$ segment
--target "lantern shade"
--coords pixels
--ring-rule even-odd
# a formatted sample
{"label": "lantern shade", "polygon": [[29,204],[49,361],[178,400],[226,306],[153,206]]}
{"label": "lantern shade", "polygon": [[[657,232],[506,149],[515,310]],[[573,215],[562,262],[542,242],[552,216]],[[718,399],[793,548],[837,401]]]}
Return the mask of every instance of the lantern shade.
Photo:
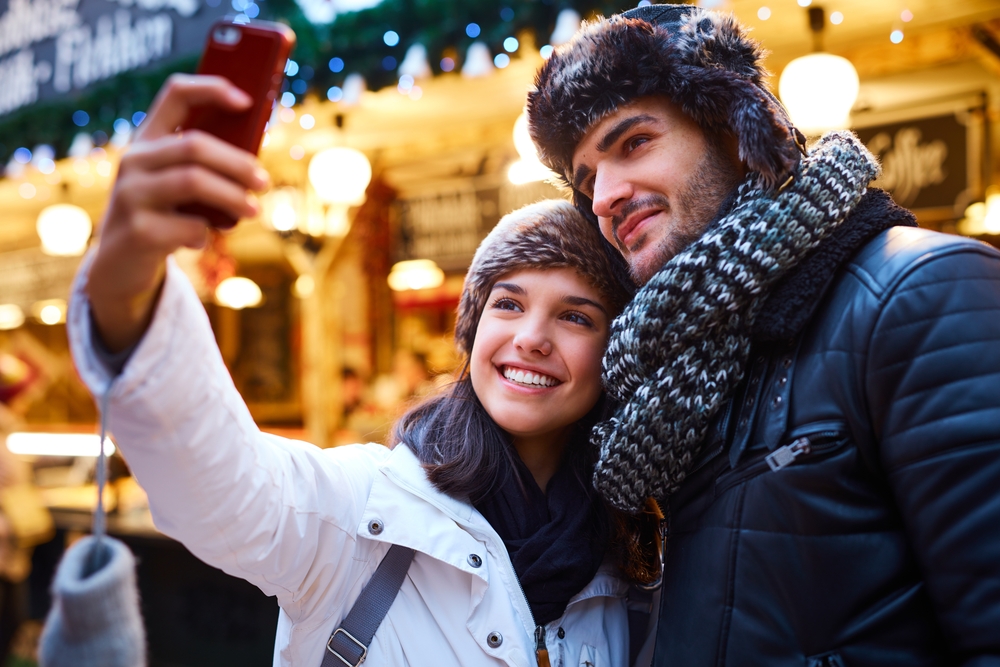
{"label": "lantern shade", "polygon": [[17,304],[0,304],[0,330],[6,330],[15,329],[24,324],[25,318],[23,310]]}
{"label": "lantern shade", "polygon": [[438,288],[444,281],[444,273],[433,260],[427,259],[399,261],[392,268],[387,280],[391,290],[398,291]]}
{"label": "lantern shade", "polygon": [[36,225],[37,232],[41,240],[43,253],[58,256],[81,256],[85,251],[93,229],[90,217],[84,209],[70,204],[56,204],[47,207],[40,212]]}
{"label": "lantern shade", "polygon": [[465,61],[461,70],[461,74],[466,77],[475,78],[488,75],[494,70],[494,64],[488,46],[482,42],[476,41],[471,44],[467,51]]}
{"label": "lantern shade", "polygon": [[521,159],[511,164],[508,170],[508,178],[514,185],[519,185],[553,178],[555,174],[539,161],[537,151],[528,131],[526,114],[522,112],[514,123],[513,136],[515,147]]}
{"label": "lantern shade", "polygon": [[849,127],[849,115],[859,91],[859,82],[857,72],[849,60],[827,53],[814,53],[794,60],[784,68],[779,81],[779,94],[790,115],[792,122],[806,134],[817,135],[829,130]]}
{"label": "lantern shade", "polygon": [[334,204],[359,205],[365,201],[365,191],[371,180],[372,174],[371,166],[366,156],[358,150],[345,147],[334,147],[320,152],[313,156],[308,167],[308,177],[319,198],[325,202]]}
{"label": "lantern shade", "polygon": [[262,292],[259,286],[250,279],[242,277],[230,277],[221,282],[216,289],[215,294],[216,300],[220,305],[237,310],[260,305],[263,300]]}

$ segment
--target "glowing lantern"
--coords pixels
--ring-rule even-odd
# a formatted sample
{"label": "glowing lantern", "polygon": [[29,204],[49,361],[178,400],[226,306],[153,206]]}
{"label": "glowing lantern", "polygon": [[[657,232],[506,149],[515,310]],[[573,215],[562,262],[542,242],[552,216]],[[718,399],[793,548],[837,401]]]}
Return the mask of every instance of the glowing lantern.
{"label": "glowing lantern", "polygon": [[514,124],[513,136],[515,147],[521,159],[511,164],[508,170],[508,178],[513,184],[518,185],[548,179],[556,175],[538,160],[536,149],[528,131],[526,113],[521,113]]}
{"label": "glowing lantern", "polygon": [[37,232],[42,242],[42,249],[45,254],[60,256],[78,256],[85,252],[93,227],[90,217],[84,209],[71,204],[56,204],[47,207],[40,212],[36,225]]}
{"label": "glowing lantern", "polygon": [[433,260],[425,259],[399,261],[392,268],[388,278],[388,284],[392,290],[397,291],[428,289],[439,287],[444,281],[444,273]]}
{"label": "glowing lantern", "polygon": [[829,130],[849,127],[849,116],[859,91],[859,80],[855,68],[847,59],[827,53],[814,53],[794,60],[784,68],[779,81],[779,94],[791,117],[792,122],[805,133],[815,135]]}
{"label": "glowing lantern", "polygon": [[263,299],[262,293],[258,285],[248,278],[240,277],[231,277],[222,281],[216,289],[215,294],[216,301],[223,306],[237,310],[260,305]]}

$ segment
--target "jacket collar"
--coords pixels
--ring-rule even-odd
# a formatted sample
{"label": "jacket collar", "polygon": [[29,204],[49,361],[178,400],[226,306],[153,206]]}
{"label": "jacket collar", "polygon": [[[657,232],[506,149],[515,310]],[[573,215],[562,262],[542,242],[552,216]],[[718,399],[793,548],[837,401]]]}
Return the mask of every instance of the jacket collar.
{"label": "jacket collar", "polygon": [[799,334],[810,320],[842,267],[848,263],[864,245],[883,231],[894,226],[917,226],[915,218],[911,212],[896,205],[886,191],[870,187],[844,222],[774,286],[753,323],[752,339],[757,343],[789,341]]}
{"label": "jacket collar", "polygon": [[[494,549],[505,553],[505,546],[496,532],[479,512],[470,504],[446,495],[433,486],[413,451],[404,444],[398,444],[380,466],[358,528],[359,537],[410,547],[488,582],[488,567],[472,567],[470,556],[474,554],[485,560],[485,543],[492,543]],[[627,592],[627,584],[618,576],[614,567],[606,563],[598,572],[594,579],[570,600],[570,605],[594,597],[623,597]],[[381,532],[377,535],[370,534],[369,525],[374,519],[381,524]],[[463,530],[454,530],[455,523]]]}

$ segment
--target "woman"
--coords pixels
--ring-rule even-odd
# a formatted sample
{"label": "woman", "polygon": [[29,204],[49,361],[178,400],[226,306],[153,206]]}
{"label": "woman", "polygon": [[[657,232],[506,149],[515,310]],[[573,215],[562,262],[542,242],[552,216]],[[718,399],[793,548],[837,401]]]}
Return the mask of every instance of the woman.
{"label": "woman", "polygon": [[[181,244],[197,245],[199,221],[173,213],[174,205],[196,201],[220,207],[236,217],[249,213],[245,190],[261,185],[252,158],[207,136],[172,132],[188,105],[211,103],[238,109],[239,97],[223,80],[189,77],[173,80],[150,113],[144,133],[124,158],[99,248],[81,269],[70,305],[69,332],[78,370],[96,396],[110,390],[108,421],[136,477],[147,491],[156,525],[204,560],[278,597],[280,609],[274,664],[320,667],[329,640],[393,544],[416,550],[405,580],[366,653],[372,665],[627,665],[628,657],[627,584],[605,557],[614,522],[589,488],[593,456],[586,437],[601,404],[600,361],[612,321],[629,294],[598,234],[567,202],[543,202],[505,217],[479,249],[467,276],[456,332],[469,361],[455,386],[403,417],[394,449],[371,444],[324,450],[260,433],[232,384],[197,296],[166,254]],[[119,375],[102,347],[124,349],[138,341]],[[185,187],[208,178],[212,188]]]}

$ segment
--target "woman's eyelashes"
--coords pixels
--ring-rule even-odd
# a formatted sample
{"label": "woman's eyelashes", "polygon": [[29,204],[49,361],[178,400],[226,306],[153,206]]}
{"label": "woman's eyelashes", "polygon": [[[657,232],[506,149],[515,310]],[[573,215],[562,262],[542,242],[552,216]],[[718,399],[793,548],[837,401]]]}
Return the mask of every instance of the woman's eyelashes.
{"label": "woman's eyelashes", "polygon": [[[571,323],[577,325],[587,327],[592,329],[597,327],[593,318],[585,313],[575,310],[571,310],[558,314],[557,318]],[[517,301],[509,296],[502,295],[494,298],[490,303],[489,307],[494,310],[514,312],[524,312],[523,306]]]}
{"label": "woman's eyelashes", "polygon": [[505,296],[496,297],[489,306],[493,309],[515,311],[519,311],[523,310],[517,302],[509,297]]}
{"label": "woman's eyelashes", "polygon": [[564,314],[561,318],[572,323],[577,324],[591,328],[595,327],[593,320],[586,315],[578,311],[571,311]]}

